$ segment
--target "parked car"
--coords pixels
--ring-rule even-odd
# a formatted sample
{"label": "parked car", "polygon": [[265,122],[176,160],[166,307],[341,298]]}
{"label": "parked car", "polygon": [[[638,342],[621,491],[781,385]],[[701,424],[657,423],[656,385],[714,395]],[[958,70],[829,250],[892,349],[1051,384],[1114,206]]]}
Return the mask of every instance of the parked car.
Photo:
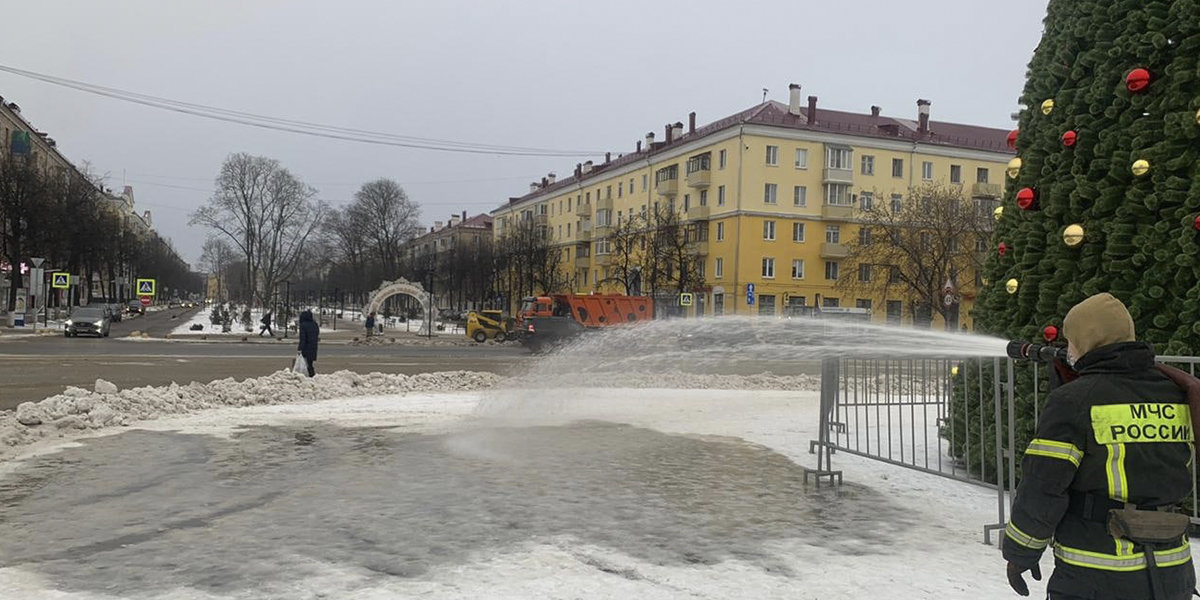
{"label": "parked car", "polygon": [[121,322],[123,318],[123,307],[119,304],[107,304],[106,306],[109,310],[111,321],[114,322]]}
{"label": "parked car", "polygon": [[64,336],[69,337],[74,337],[82,334],[108,337],[110,332],[110,318],[107,314],[107,308],[102,306],[77,307],[64,324]]}

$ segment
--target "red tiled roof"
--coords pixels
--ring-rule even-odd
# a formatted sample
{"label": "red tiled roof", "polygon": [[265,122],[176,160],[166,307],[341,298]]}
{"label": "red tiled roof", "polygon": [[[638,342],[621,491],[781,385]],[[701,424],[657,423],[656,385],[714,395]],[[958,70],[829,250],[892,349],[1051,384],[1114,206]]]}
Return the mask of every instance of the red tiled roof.
{"label": "red tiled roof", "polygon": [[776,101],[768,101],[700,127],[694,133],[685,133],[668,145],[661,141],[639,152],[623,155],[609,162],[594,165],[591,171],[577,178],[573,175],[519,197],[509,197],[509,205],[518,204],[527,199],[575,186],[582,181],[602,176],[605,172],[633,162],[639,161],[677,145],[701,138],[739,124],[750,124],[834,133],[855,136],[908,141],[931,145],[1013,154],[1007,146],[1006,138],[1008,130],[930,120],[928,133],[918,134],[918,122],[911,120],[818,108],[816,123],[809,124],[807,118],[807,106],[801,106],[800,115],[789,114],[787,105]]}

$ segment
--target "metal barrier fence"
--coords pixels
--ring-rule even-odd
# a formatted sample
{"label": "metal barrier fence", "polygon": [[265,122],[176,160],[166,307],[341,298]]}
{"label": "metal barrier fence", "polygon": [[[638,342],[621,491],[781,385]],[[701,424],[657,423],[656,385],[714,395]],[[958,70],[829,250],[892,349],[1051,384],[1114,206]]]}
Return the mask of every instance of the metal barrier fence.
{"label": "metal barrier fence", "polygon": [[[1017,480],[1017,463],[1035,427],[1049,382],[1045,365],[1001,357],[964,360],[947,358],[891,359],[840,358],[823,360],[818,439],[810,441],[810,452],[817,456],[817,468],[805,470],[820,485],[822,481],[841,484],[843,474],[832,467],[832,456],[839,451],[914,470],[958,480],[996,490],[997,521],[984,526],[984,542],[991,544],[991,532],[1004,529]],[[1160,356],[1157,360],[1196,375],[1200,357]],[[1200,524],[1200,503],[1193,460],[1193,490],[1190,509],[1193,524]],[[1027,390],[1033,391],[1028,401],[1018,398],[1017,388],[1023,385]]]}

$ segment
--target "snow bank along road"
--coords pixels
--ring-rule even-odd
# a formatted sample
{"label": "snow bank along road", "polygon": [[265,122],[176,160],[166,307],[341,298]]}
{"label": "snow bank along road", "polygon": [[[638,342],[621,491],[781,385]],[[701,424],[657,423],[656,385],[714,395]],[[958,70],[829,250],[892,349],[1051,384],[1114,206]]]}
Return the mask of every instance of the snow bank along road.
{"label": "snow bank along road", "polygon": [[[622,388],[593,387],[598,381],[575,381],[576,388],[507,389],[505,381],[491,374],[458,373],[399,376],[341,373],[310,379],[280,373],[252,381],[120,390],[103,381],[0,417],[0,441],[10,457],[0,464],[0,597],[7,598],[494,598],[1010,598],[997,549],[979,543],[980,526],[994,518],[994,496],[986,490],[849,456],[835,457],[848,482],[840,491],[804,487],[802,473],[818,405],[813,377],[631,376]],[[666,389],[688,381],[707,390]]]}

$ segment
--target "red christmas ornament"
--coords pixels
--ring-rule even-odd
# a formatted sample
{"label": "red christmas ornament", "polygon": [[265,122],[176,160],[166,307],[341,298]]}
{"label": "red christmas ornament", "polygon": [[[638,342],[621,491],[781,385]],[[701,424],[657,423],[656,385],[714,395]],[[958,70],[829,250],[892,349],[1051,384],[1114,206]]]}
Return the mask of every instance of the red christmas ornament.
{"label": "red christmas ornament", "polygon": [[1073,147],[1077,140],[1077,135],[1075,131],[1070,130],[1061,135],[1061,140],[1064,146],[1069,147]]}
{"label": "red christmas ornament", "polygon": [[1007,245],[1005,243],[1001,242],[998,246],[998,252],[1001,257],[1005,256],[1008,249]]}
{"label": "red christmas ornament", "polygon": [[1033,189],[1028,187],[1025,187],[1018,191],[1017,196],[1018,206],[1024,210],[1032,210],[1035,200],[1035,193]]}
{"label": "red christmas ornament", "polygon": [[1131,92],[1137,93],[1145,89],[1149,84],[1151,80],[1151,76],[1149,71],[1143,68],[1135,68],[1127,74],[1126,81],[1127,89]]}
{"label": "red christmas ornament", "polygon": [[1049,325],[1044,328],[1042,333],[1044,338],[1047,342],[1051,342],[1055,341],[1058,337],[1059,332],[1057,326]]}
{"label": "red christmas ornament", "polygon": [[1008,134],[1006,139],[1008,145],[1010,149],[1016,149],[1016,146],[1019,130],[1015,129]]}
{"label": "red christmas ornament", "polygon": [[1195,230],[1196,228],[1199,232],[1200,230],[1200,215],[1198,215],[1195,220],[1194,224]]}

